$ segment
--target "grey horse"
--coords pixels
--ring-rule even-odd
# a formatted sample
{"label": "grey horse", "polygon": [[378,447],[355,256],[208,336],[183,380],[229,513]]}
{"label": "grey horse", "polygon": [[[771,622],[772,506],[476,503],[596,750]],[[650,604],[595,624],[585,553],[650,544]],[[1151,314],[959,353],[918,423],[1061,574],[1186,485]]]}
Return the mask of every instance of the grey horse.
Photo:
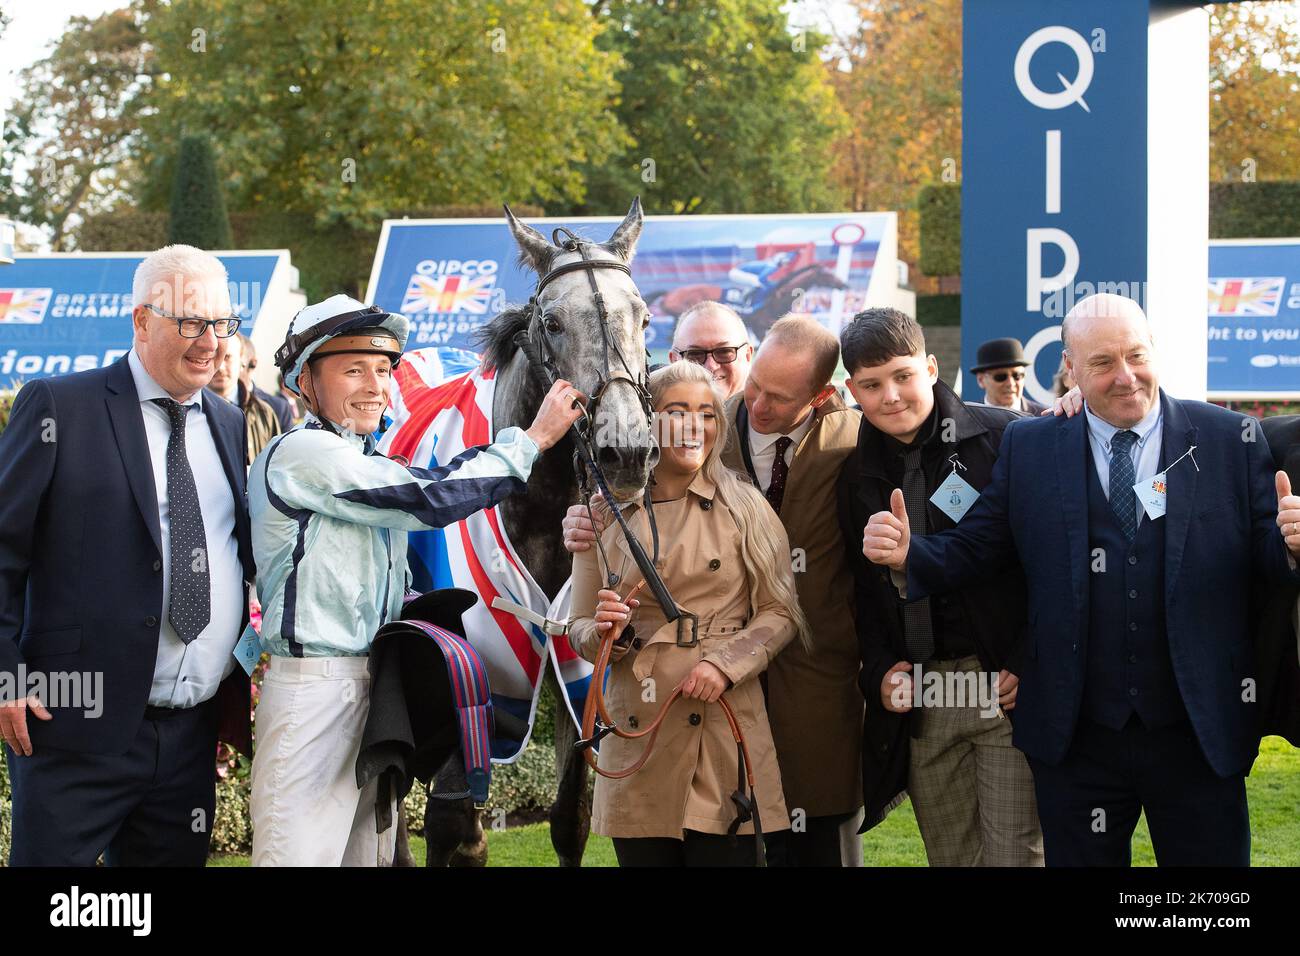
{"label": "grey horse", "polygon": [[[589,395],[597,382],[608,382],[595,407],[596,458],[615,497],[624,501],[644,489],[657,452],[637,390],[626,379],[644,382],[647,373],[644,334],[650,312],[629,275],[617,269],[578,270],[556,277],[544,288],[533,312],[524,307],[506,310],[485,327],[478,343],[485,362],[498,368],[492,419],[494,435],[505,427],[530,425],[547,389],[515,340],[524,331],[536,342],[544,329],[559,375]],[[500,507],[510,541],[539,586],[553,599],[569,576],[572,557],[563,549],[561,526],[567,508],[579,498],[571,436],[545,453],[533,468],[525,494],[506,499]],[[437,799],[435,793],[453,794],[466,791],[463,762],[457,752],[435,776],[425,817],[428,866],[473,866],[486,864],[486,844],[480,816],[469,799]],[[590,811],[585,762],[572,748],[578,734],[562,705],[556,710],[557,797],[549,812],[551,839],[561,866],[580,866],[589,831]],[[506,206],[507,223],[520,250],[520,262],[541,277],[554,268],[582,259],[580,253],[560,248],[516,218]],[[588,245],[588,256],[630,264],[642,226],[641,205],[635,199],[626,217],[605,243]],[[588,275],[594,277],[606,309],[605,340]],[[563,699],[559,683],[548,666],[546,679],[558,701]]]}

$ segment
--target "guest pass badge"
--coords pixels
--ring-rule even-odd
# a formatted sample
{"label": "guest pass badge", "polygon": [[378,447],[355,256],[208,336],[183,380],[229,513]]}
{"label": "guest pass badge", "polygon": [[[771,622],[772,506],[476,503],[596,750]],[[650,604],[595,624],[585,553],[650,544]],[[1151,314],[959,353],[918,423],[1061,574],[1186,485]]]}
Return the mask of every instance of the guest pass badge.
{"label": "guest pass badge", "polygon": [[953,467],[951,474],[944,480],[929,501],[946,514],[957,524],[980,495],[958,472],[966,470],[955,453],[949,460]]}
{"label": "guest pass badge", "polygon": [[247,674],[251,676],[254,668],[257,664],[262,652],[260,637],[250,621],[242,634],[234,649],[234,655]]}
{"label": "guest pass badge", "polygon": [[1172,463],[1163,471],[1133,486],[1138,499],[1142,504],[1147,515],[1152,521],[1166,515],[1167,476],[1174,466],[1183,459],[1190,456],[1193,464],[1199,472],[1199,468],[1192,454],[1197,446],[1193,445],[1181,456]]}

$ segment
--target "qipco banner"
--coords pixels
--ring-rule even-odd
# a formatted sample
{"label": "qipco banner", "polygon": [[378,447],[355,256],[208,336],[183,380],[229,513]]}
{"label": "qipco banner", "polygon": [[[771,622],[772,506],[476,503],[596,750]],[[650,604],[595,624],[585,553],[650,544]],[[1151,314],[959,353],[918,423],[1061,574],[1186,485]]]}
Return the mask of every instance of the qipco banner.
{"label": "qipco banner", "polygon": [[[133,274],[147,253],[43,254],[18,254],[13,264],[0,267],[0,389],[35,378],[82,371],[111,364],[132,348]],[[274,281],[289,282],[283,275],[289,268],[287,251],[217,253],[228,271],[232,305],[242,321],[240,332],[252,335]]]}
{"label": "qipco banner", "polygon": [[1139,300],[1158,330],[1162,323],[1179,323],[1177,336],[1160,336],[1179,354],[1161,353],[1175,376],[1190,354],[1195,368],[1177,392],[1189,398],[1204,394],[1205,343],[1201,294],[1206,278],[1207,136],[1206,75],[1208,24],[1204,11],[1180,4],[1117,0],[967,0],[963,19],[962,320],[963,367],[969,370],[980,342],[1009,335],[1021,339],[1033,364],[1026,388],[1033,398],[1046,401],[1060,359],[1060,320],[1077,301],[1095,292],[1113,292]]}
{"label": "qipco banner", "polygon": [[[724,302],[741,314],[755,341],[779,318],[791,312],[811,315],[835,331],[866,305],[891,304],[897,291],[896,215],[892,213],[847,213],[822,215],[646,216],[632,266],[632,277],[651,311],[646,347],[657,352],[669,348],[677,316],[696,303],[708,300]],[[406,315],[413,325],[408,347],[445,346],[474,350],[476,333],[508,304],[526,303],[538,277],[517,265],[518,251],[504,219],[385,221],[367,293],[369,303]],[[605,241],[622,219],[592,218],[526,220],[548,238],[561,225],[592,241]]]}
{"label": "qipco banner", "polygon": [[1211,397],[1225,399],[1293,398],[1300,394],[1300,239],[1218,240],[1210,244],[1210,273],[1208,293],[1209,391]]}

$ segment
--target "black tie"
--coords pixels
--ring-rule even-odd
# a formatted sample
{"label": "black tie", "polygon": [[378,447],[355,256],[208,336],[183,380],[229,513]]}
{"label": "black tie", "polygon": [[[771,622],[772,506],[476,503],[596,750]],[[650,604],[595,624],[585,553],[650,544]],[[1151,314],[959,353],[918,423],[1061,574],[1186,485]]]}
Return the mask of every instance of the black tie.
{"label": "black tie", "polygon": [[792,439],[783,435],[775,442],[775,456],[773,462],[770,481],[766,496],[773,509],[779,514],[780,512],[789,468],[785,456],[786,451],[792,443]]}
{"label": "black tie", "polygon": [[[905,470],[902,489],[911,532],[915,534],[926,534],[928,529],[926,507],[927,499],[924,473],[921,465],[922,451],[918,448],[904,452],[904,466]],[[934,652],[934,637],[929,598],[924,598],[904,605],[905,646],[909,659],[913,662],[922,662],[928,660]]]}
{"label": "black tie", "polygon": [[174,629],[184,643],[189,644],[205,629],[210,620],[210,578],[206,537],[197,489],[186,451],[185,438],[186,415],[190,406],[180,404],[169,398],[153,400],[166,411],[170,419],[171,431],[166,454],[166,477],[170,532],[170,602],[168,614]]}

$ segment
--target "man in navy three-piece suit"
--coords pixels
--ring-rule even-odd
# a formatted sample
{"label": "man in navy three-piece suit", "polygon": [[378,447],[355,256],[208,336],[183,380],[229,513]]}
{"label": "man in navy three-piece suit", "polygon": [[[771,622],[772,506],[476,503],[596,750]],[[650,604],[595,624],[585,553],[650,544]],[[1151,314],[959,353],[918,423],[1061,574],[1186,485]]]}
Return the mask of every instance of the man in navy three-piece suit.
{"label": "man in navy three-piece suit", "polygon": [[102,852],[109,863],[127,865],[204,865],[213,823],[218,724],[225,739],[249,751],[249,681],[231,654],[247,619],[247,583],[254,575],[245,496],[245,426],[239,410],[205,389],[235,330],[225,269],[217,258],[190,246],[169,246],[145,258],[134,275],[133,348],[125,358],[105,368],[29,383],[20,391],[0,443],[0,689],[0,729],[12,785],[12,865],[93,865]]}
{"label": "man in navy three-piece suit", "polygon": [[1029,586],[1029,634],[1014,716],[1014,742],[1030,759],[1048,865],[1128,865],[1133,828],[1144,809],[1160,865],[1249,865],[1250,835],[1244,779],[1257,755],[1261,730],[1252,641],[1252,583],[1295,581],[1300,503],[1273,464],[1259,422],[1206,403],[1173,399],[1159,389],[1152,338],[1140,306],[1128,298],[1103,294],[1084,299],[1067,316],[1062,328],[1066,360],[1086,402],[1083,415],[1015,421],[1007,428],[990,484],[956,528],[938,535],[910,536],[904,507],[874,515],[864,530],[864,554],[877,563],[906,571],[906,600],[962,587],[1019,561]]}

